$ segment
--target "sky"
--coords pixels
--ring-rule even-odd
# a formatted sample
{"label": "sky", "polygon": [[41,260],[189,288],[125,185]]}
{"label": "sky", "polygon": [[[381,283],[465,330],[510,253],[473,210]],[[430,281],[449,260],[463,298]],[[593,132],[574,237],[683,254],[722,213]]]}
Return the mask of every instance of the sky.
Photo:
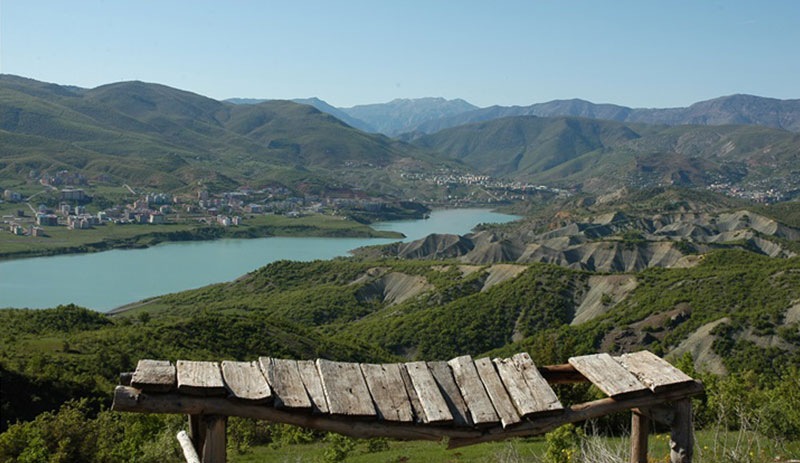
{"label": "sky", "polygon": [[740,93],[787,99],[800,98],[800,1],[611,0],[606,1],[538,0],[479,1],[465,0],[284,0],[0,0],[0,72],[54,83],[91,88],[114,82],[133,80],[160,83],[220,100],[233,97],[280,99],[318,97],[337,107],[386,102],[393,99],[429,97],[460,98],[478,106],[521,105],[571,98],[636,107],[677,107],[716,97]]}

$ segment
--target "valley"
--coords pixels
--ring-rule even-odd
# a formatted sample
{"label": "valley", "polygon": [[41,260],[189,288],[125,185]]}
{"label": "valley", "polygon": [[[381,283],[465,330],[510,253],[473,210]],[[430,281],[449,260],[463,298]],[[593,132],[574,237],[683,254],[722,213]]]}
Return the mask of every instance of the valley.
{"label": "valley", "polygon": [[[121,417],[108,411],[109,395],[120,371],[131,371],[140,358],[250,360],[262,355],[300,359],[321,357],[350,362],[399,362],[528,352],[537,364],[559,364],[576,355],[649,349],[705,382],[707,395],[695,403],[697,425],[704,434],[742,432],[756,443],[766,440],[793,448],[800,439],[797,367],[800,362],[800,202],[800,139],[796,122],[796,101],[734,95],[681,108],[644,110],[572,100],[521,107],[478,108],[462,100],[424,99],[337,109],[321,100],[220,101],[163,85],[132,81],[85,89],[2,74],[0,80],[0,154],[2,292],[47,292],[56,297],[31,309],[0,309],[0,373],[3,379],[0,461],[15,461],[35,451],[90,456],[100,462],[135,448],[135,458],[172,458],[174,430],[182,425],[165,416]],[[325,436],[243,420],[231,422],[231,452],[247,456],[251,446],[288,445],[317,450]],[[391,230],[409,219],[433,223],[441,213],[465,214],[476,206],[516,214],[519,220],[496,222],[489,213],[463,227],[430,229],[418,236]],[[106,292],[125,299],[95,306],[48,281],[53,276],[82,292]],[[592,399],[592,390],[566,386],[557,390],[565,404]],[[214,277],[178,287],[159,286],[171,276]],[[87,255],[50,257],[42,267],[18,271],[37,257],[68,253]],[[629,422],[614,416],[601,424],[617,434]],[[57,435],[56,429],[88,429],[87,437]],[[64,448],[53,450],[41,441],[46,437]],[[112,280],[128,285],[132,294],[116,289]],[[243,265],[224,270],[226,258]],[[727,461],[723,451],[708,461]]]}

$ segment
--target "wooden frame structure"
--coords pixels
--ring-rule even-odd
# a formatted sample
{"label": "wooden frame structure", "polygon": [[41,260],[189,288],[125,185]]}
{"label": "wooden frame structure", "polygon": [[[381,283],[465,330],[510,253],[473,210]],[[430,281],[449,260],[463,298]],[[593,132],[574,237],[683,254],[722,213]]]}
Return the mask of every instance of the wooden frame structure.
{"label": "wooden frame structure", "polygon": [[[458,357],[447,362],[418,362],[383,364],[338,363],[324,359],[300,361],[262,357],[256,362],[215,362],[140,360],[134,373],[122,373],[121,384],[115,388],[113,410],[144,413],[173,413],[189,415],[190,439],[202,462],[225,462],[227,416],[246,417],[302,426],[361,438],[384,437],[408,440],[448,440],[450,448],[515,437],[542,434],[560,426],[627,410],[632,410],[631,463],[647,463],[649,423],[654,420],[671,427],[671,462],[691,463],[694,443],[690,397],[703,393],[702,385],[647,350],[615,357],[600,354],[569,358],[569,364],[537,367],[526,352],[504,359]],[[564,408],[550,385],[589,381],[608,397]]]}

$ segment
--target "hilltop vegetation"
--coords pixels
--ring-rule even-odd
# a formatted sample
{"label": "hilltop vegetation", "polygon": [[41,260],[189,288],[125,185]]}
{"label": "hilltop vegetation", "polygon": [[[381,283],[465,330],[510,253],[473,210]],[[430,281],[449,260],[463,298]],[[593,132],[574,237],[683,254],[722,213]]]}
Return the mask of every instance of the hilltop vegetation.
{"label": "hilltop vegetation", "polygon": [[96,182],[120,185],[125,183],[167,191],[179,190],[199,182],[213,189],[234,189],[237,185],[275,183],[294,188],[303,183],[337,187],[344,185],[377,189],[377,193],[399,192],[397,182],[384,174],[377,175],[385,185],[359,180],[363,166],[384,169],[397,163],[418,163],[426,169],[431,169],[431,158],[412,146],[378,135],[367,134],[309,106],[283,101],[269,101],[256,105],[236,105],[217,101],[195,94],[155,84],[124,82],[88,89],[59,86],[3,74],[0,79],[0,131],[5,140],[0,160],[0,179],[11,185],[24,182],[43,171],[75,170]]}
{"label": "hilltop vegetation", "polygon": [[[1,457],[14,459],[30,454],[96,461],[127,459],[158,462],[175,457],[174,431],[182,425],[176,419],[113,413],[106,410],[119,372],[132,370],[140,358],[224,360],[252,360],[263,355],[303,359],[321,357],[345,361],[378,362],[446,359],[465,354],[503,356],[528,351],[537,364],[559,364],[571,356],[606,351],[614,353],[647,349],[669,358],[706,383],[708,396],[696,404],[698,427],[761,433],[776,443],[800,440],[800,424],[797,367],[800,362],[800,257],[768,256],[740,242],[695,255],[691,266],[608,273],[542,263],[497,262],[471,263],[445,256],[435,260],[359,257],[309,262],[278,261],[230,282],[156,298],[109,316],[70,306],[44,310],[0,310],[0,373],[3,379]],[[587,217],[606,217],[597,230],[612,230],[623,244],[634,246],[654,237],[633,232],[637,227],[652,226],[654,209],[707,222],[697,230],[728,229],[768,235],[787,251],[797,240],[794,228],[750,211],[744,228],[742,202],[710,193],[689,193],[679,190],[659,190],[607,198],[569,198],[555,207],[561,214],[545,209],[518,224],[482,228],[477,234],[532,236],[575,226]],[[233,420],[230,451],[245,451],[251,443],[307,442],[321,439],[321,435]],[[591,389],[558,389],[565,403],[593,398]],[[786,203],[776,210],[762,208],[759,213],[785,217],[794,225],[796,204]],[[606,424],[616,430],[628,420],[613,418]],[[85,429],[81,436],[62,430]],[[453,248],[465,238],[454,237]],[[718,462],[731,455],[718,453]]]}
{"label": "hilltop vegetation", "polygon": [[[311,106],[280,100],[238,106],[155,84],[125,82],[89,89],[59,86],[6,75],[0,77],[0,182],[35,195],[43,172],[74,171],[116,195],[102,207],[127,201],[130,184],[191,197],[199,187],[216,193],[251,185],[278,186],[262,193],[330,201],[340,191],[342,198],[393,199],[398,206],[385,214],[424,213],[424,206],[402,200],[457,202],[478,198],[512,207],[527,218],[511,225],[481,226],[466,236],[432,235],[418,241],[363,249],[354,257],[312,262],[275,262],[232,281],[151,299],[114,314],[100,314],[72,305],[43,310],[0,310],[0,379],[2,383],[0,461],[163,461],[176,458],[173,437],[179,421],[161,417],[121,416],[106,410],[119,373],[132,370],[140,358],[224,360],[251,360],[262,356],[366,362],[446,359],[462,355],[507,355],[527,350],[537,364],[561,364],[571,356],[604,351],[616,353],[647,348],[705,380],[709,394],[696,404],[697,425],[758,432],[774,441],[800,441],[800,243],[800,202],[757,205],[729,195],[784,200],[798,193],[800,135],[782,129],[714,123],[774,124],[770,107],[784,129],[796,130],[794,103],[741,97],[726,98],[683,109],[645,112],[583,102],[555,102],[537,109],[558,117],[537,117],[524,110],[498,108],[482,113],[514,116],[451,128],[407,142],[364,132]],[[475,112],[467,102],[430,99],[359,108],[358,120],[380,130]],[[287,233],[372,234],[360,224],[378,215],[378,207],[362,207],[345,220],[316,223],[317,218],[252,217],[250,223],[223,233],[244,236]],[[138,234],[109,226],[106,236],[55,237],[77,250],[146,245],[162,240],[219,237],[222,228],[163,225]],[[231,448],[246,449],[250,442],[305,442],[322,437],[305,431],[232,420]],[[558,388],[565,403],[594,397],[592,389]],[[0,242],[0,254],[34,252],[13,239]],[[53,186],[39,198],[56,206],[59,191]],[[6,204],[2,211],[18,220],[28,212]],[[617,431],[621,424],[613,416],[607,424]],[[505,177],[499,183],[477,174]],[[686,120],[706,126],[680,126]],[[720,462],[743,455],[721,455]]]}
{"label": "hilltop vegetation", "polygon": [[[32,449],[31,436],[51,436],[45,427],[71,416],[92,432],[102,433],[104,420],[112,420],[121,435],[105,437],[107,446],[133,445],[138,455],[172,423],[155,417],[143,435],[140,422],[148,418],[116,415],[103,411],[119,372],[132,370],[139,358],[252,360],[262,355],[296,358],[324,357],[339,360],[373,362],[449,358],[459,355],[505,355],[525,349],[540,364],[562,363],[570,356],[600,351],[619,352],[645,348],[678,360],[694,374],[707,379],[710,401],[699,404],[698,425],[712,424],[737,396],[726,389],[745,380],[758,400],[743,403],[739,413],[770,413],[771,420],[758,429],[776,439],[800,438],[800,418],[793,411],[800,401],[790,393],[800,358],[800,260],[757,257],[746,251],[727,250],[710,253],[697,267],[682,269],[653,269],[626,276],[636,282],[614,293],[610,275],[593,274],[546,264],[467,266],[457,262],[361,261],[350,258],[306,263],[276,262],[233,282],[162,297],[131,311],[109,317],[72,306],[40,311],[1,310],[0,363],[4,380],[3,407],[4,427],[18,419],[36,421],[12,427],[0,437],[0,454],[15,455]],[[68,397],[88,397],[89,402],[66,405],[58,415],[38,413],[58,408]],[[61,444],[75,456],[102,450],[74,448],[67,441]],[[693,371],[727,371],[730,381]],[[778,408],[773,402],[777,393],[793,404]],[[589,301],[600,286],[608,292],[596,302]],[[587,399],[587,391],[575,390],[571,400]],[[719,327],[707,333],[703,328],[715,323]],[[730,426],[740,426],[733,416]],[[167,440],[160,448],[172,448]],[[36,407],[18,407],[33,402]]]}
{"label": "hilltop vegetation", "polygon": [[715,184],[734,185],[744,189],[764,191],[774,189],[784,192],[795,192],[800,173],[796,166],[800,164],[800,135],[780,130],[750,126],[657,126],[568,117],[546,118],[531,116],[517,116],[450,128],[415,140],[416,145],[441,153],[447,157],[460,160],[482,173],[557,186],[579,188],[584,191],[611,191],[620,187],[645,188],[667,185],[705,187]]}
{"label": "hilltop vegetation", "polygon": [[[495,109],[491,117],[463,120],[461,125],[419,137],[412,135],[401,137],[411,143],[359,130],[373,128],[395,136],[397,124],[413,124],[482,111],[461,100],[421,99],[336,109],[316,99],[302,101],[311,105],[273,99],[249,105],[223,102],[164,86],[139,82],[121,82],[90,89],[61,86],[3,74],[0,78],[0,133],[5,141],[0,159],[0,180],[6,189],[34,183],[43,172],[73,171],[83,175],[95,184],[120,186],[125,183],[161,191],[186,192],[200,184],[213,191],[227,191],[243,185],[279,184],[303,193],[347,189],[404,199],[423,198],[433,201],[452,194],[448,182],[410,183],[406,179],[416,175],[477,173],[579,191],[610,191],[623,187],[637,188],[670,185],[740,189],[761,193],[774,190],[779,197],[795,195],[800,174],[797,169],[800,140],[798,134],[781,129],[797,130],[796,102],[737,96],[697,104],[685,110],[647,110],[653,117],[633,116],[644,111],[576,102],[551,102],[537,110]],[[466,190],[480,194],[482,189],[473,185]],[[351,126],[327,112],[350,121]]]}

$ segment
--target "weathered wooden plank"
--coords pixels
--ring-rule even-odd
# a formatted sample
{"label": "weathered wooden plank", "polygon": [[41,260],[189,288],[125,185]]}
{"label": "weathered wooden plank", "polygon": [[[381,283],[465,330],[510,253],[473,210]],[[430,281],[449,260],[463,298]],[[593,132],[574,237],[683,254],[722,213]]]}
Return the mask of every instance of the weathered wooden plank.
{"label": "weathered wooden plank", "polygon": [[305,409],[310,409],[312,404],[304,386],[295,360],[277,359],[269,357],[261,357],[259,360],[260,366],[268,381],[272,388],[275,401],[275,407],[280,409],[284,408]]}
{"label": "weathered wooden plank", "polygon": [[[657,395],[649,393],[641,395],[631,395],[618,399],[609,397],[585,403],[576,404],[566,408],[563,413],[538,417],[533,420],[526,420],[513,427],[504,429],[498,426],[483,430],[480,436],[473,438],[451,438],[448,444],[449,449],[485,442],[504,440],[514,437],[520,437],[544,434],[566,423],[573,423],[601,417],[607,415],[637,408],[648,408],[704,393],[704,388],[701,382],[694,381],[682,387],[668,390],[661,394]],[[119,386],[117,390],[123,387]]]}
{"label": "weathered wooden plank", "polygon": [[494,424],[499,422],[500,420],[479,376],[474,363],[469,355],[451,359],[448,363],[452,369],[456,383],[469,410],[473,423],[478,426]]}
{"label": "weathered wooden plank", "polygon": [[140,389],[150,392],[167,392],[176,388],[177,383],[175,366],[170,361],[160,360],[143,359],[138,361],[137,367],[131,379],[131,386]]}
{"label": "weathered wooden plank", "polygon": [[272,399],[272,394],[268,383],[257,362],[246,362],[222,361],[222,373],[225,384],[232,396],[238,399],[259,402],[266,402]]}
{"label": "weathered wooden plank", "polygon": [[494,359],[495,366],[506,389],[519,414],[523,417],[563,410],[562,406],[555,393],[540,373],[527,353],[520,353],[508,359]]}
{"label": "weathered wooden plank", "polygon": [[693,379],[661,358],[648,351],[640,351],[640,352],[625,354],[615,358],[621,365],[631,373],[643,384],[656,394],[666,388],[672,387],[693,381]]}
{"label": "weathered wooden plank", "polygon": [[364,417],[376,416],[376,411],[365,380],[358,363],[335,362],[323,359],[317,359],[317,368],[320,374],[330,413],[335,415],[358,416]]}
{"label": "weathered wooden plank", "polygon": [[405,366],[415,390],[416,391],[425,414],[424,418],[424,422],[429,423],[448,423],[453,421],[453,417],[446,402],[443,397],[435,380],[425,362],[419,361],[406,363]]}
{"label": "weathered wooden plank", "polygon": [[399,370],[407,395],[411,404],[414,415],[414,421],[417,423],[422,423],[425,415],[425,413],[422,407],[416,392],[414,388],[407,370],[405,367],[400,367]]}
{"label": "weathered wooden plank", "polygon": [[178,360],[176,364],[177,376],[177,385],[178,391],[188,394],[203,395],[223,395],[227,392],[225,388],[222,375],[218,362],[192,361]]}
{"label": "weathered wooden plank", "polygon": [[402,378],[399,364],[361,364],[360,366],[376,408],[379,418],[386,421],[409,422],[414,420],[413,409]]}
{"label": "weathered wooden plank", "polygon": [[625,369],[608,354],[603,353],[601,354],[589,355],[569,358],[569,362],[598,388],[609,396],[613,398],[628,394],[643,392],[649,390],[636,377]]}
{"label": "weathered wooden plank", "polygon": [[322,413],[329,413],[329,408],[325,396],[320,376],[314,361],[308,360],[297,361],[298,369],[303,383],[310,398],[315,412]]}
{"label": "weathered wooden plank", "polygon": [[516,409],[503,384],[497,372],[491,359],[487,358],[481,358],[474,361],[477,370],[480,377],[504,428],[520,422],[521,418]]}
{"label": "weathered wooden plank", "polygon": [[428,367],[433,375],[439,387],[453,417],[454,426],[472,426],[472,421],[466,404],[456,383],[451,369],[447,362],[440,361],[428,362]]}
{"label": "weathered wooden plank", "polygon": [[322,431],[329,431],[360,438],[383,437],[407,440],[426,440],[441,441],[443,437],[456,438],[478,438],[483,434],[480,430],[457,428],[446,426],[421,426],[415,423],[402,423],[371,420],[353,420],[331,415],[312,415],[308,413],[298,413],[294,410],[281,410],[274,407],[234,400],[224,397],[198,397],[181,395],[176,393],[150,394],[131,387],[117,386],[114,393],[113,410],[123,412],[176,414],[212,414],[244,417],[313,428]]}

